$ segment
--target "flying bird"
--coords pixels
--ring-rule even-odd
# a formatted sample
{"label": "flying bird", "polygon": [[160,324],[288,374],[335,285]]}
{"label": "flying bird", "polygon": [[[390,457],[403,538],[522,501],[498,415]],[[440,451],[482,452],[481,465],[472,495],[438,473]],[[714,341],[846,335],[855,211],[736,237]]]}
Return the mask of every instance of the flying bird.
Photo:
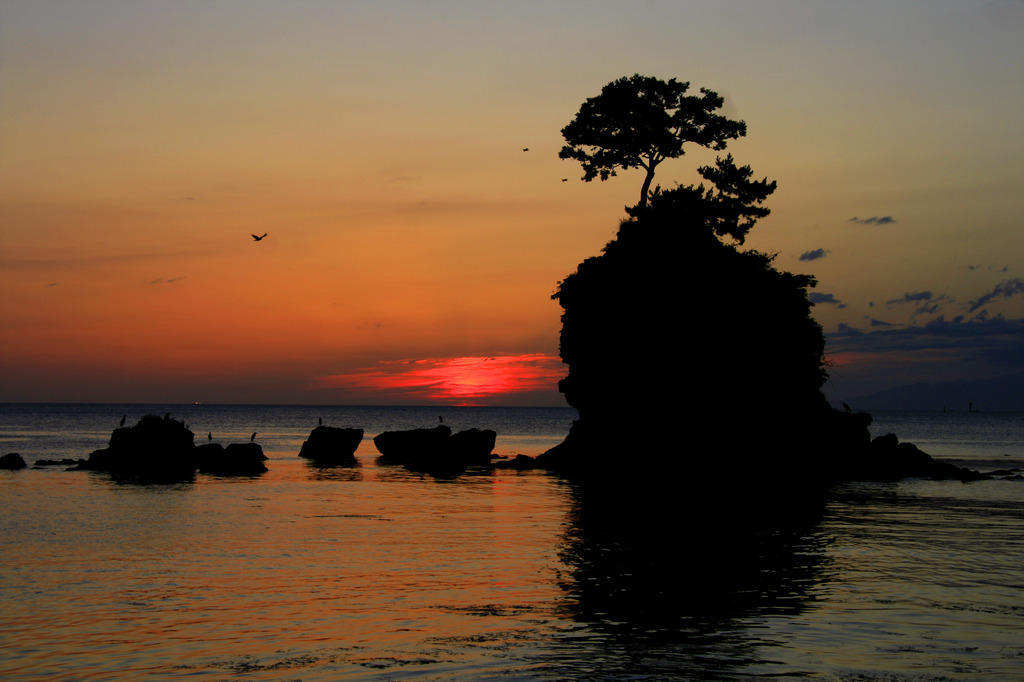
{"label": "flying bird", "polygon": [[523,152],[528,152],[529,150],[529,148],[527,147],[522,149]]}
{"label": "flying bird", "polygon": [[254,234],[250,235],[253,237],[254,241],[260,241],[266,237],[268,233],[264,233],[262,236],[258,236]]}
{"label": "flying bird", "polygon": [[563,183],[568,181],[568,178],[562,178],[561,180]]}

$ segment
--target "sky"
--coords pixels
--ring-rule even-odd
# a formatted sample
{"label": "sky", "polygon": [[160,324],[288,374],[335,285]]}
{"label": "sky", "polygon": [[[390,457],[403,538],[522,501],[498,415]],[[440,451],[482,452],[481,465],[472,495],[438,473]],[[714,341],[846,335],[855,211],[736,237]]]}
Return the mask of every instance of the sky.
{"label": "sky", "polygon": [[[558,160],[562,128],[608,81],[638,73],[709,88],[725,96],[724,114],[747,122],[748,136],[729,144],[728,152],[779,186],[745,246],[777,254],[778,268],[815,275],[815,316],[826,331],[832,376],[826,393],[836,401],[908,383],[1003,376],[1024,371],[1024,6],[1019,0],[681,2],[564,0],[558,2],[151,0],[0,0],[0,401],[558,405],[560,307],[550,298],[561,280],[613,237],[626,207],[637,202],[642,170],[584,184],[577,162]],[[689,148],[685,156],[659,165],[656,184],[690,183],[715,153]],[[705,332],[682,306],[681,355],[687,335]]]}

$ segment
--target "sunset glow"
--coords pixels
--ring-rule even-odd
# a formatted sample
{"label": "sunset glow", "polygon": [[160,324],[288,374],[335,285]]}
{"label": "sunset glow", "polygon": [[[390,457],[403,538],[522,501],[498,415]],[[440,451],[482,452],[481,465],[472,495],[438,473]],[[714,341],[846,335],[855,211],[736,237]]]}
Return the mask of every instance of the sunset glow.
{"label": "sunset glow", "polygon": [[540,354],[510,356],[438,358],[388,362],[382,362],[373,368],[347,374],[325,377],[321,382],[326,387],[360,389],[386,396],[403,395],[414,401],[434,401],[458,405],[498,404],[514,395],[553,389],[566,372],[566,368],[557,357]]}
{"label": "sunset glow", "polygon": [[[167,3],[142,0],[92,0],[88,2],[0,2],[0,401],[311,403],[355,404],[428,399],[461,402],[526,399],[544,383],[543,405],[557,401],[560,306],[550,298],[560,282],[613,238],[644,177],[634,168],[602,182],[582,182],[579,163],[558,159],[563,127],[608,81],[635,73],[707,87],[725,96],[724,115],[747,122],[748,133],[725,150],[779,187],[745,246],[777,255],[775,266],[817,278],[814,314],[828,335],[837,373],[826,389],[851,396],[942,371],[968,378],[1022,371],[1024,352],[1024,231],[1024,138],[1021,133],[1024,3],[603,3],[476,3],[457,0],[422,2]],[[689,184],[717,152],[689,146],[685,156],[659,164],[656,185]],[[711,272],[702,290],[674,292],[683,312],[691,299],[716,300],[720,287]],[[701,320],[685,320],[690,333],[705,334]],[[679,267],[700,266],[679,253]],[[863,353],[853,364],[840,354]]]}

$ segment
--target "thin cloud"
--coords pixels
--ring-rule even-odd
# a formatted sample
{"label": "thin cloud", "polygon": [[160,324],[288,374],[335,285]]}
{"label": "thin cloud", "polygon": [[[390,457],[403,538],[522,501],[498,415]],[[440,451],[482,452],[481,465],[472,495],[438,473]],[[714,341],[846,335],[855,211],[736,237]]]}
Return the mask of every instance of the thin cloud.
{"label": "thin cloud", "polygon": [[934,295],[932,291],[924,291],[922,292],[907,292],[900,298],[888,300],[886,303],[891,305],[892,304],[907,303],[925,301],[929,301],[933,299]]}
{"label": "thin cloud", "polygon": [[868,218],[851,217],[848,221],[864,225],[883,225],[892,224],[897,222],[894,217],[890,215],[884,216],[875,216]]}
{"label": "thin cloud", "polygon": [[831,337],[840,338],[866,336],[866,334],[860,330],[848,324],[840,322],[837,326],[837,331],[827,336]]}
{"label": "thin cloud", "polygon": [[201,257],[220,252],[208,249],[206,250],[193,250],[159,251],[97,256],[56,256],[51,258],[17,259],[0,257],[0,268],[11,270],[25,270],[61,267],[94,266],[116,265],[122,263],[149,260],[189,259],[195,257]]}
{"label": "thin cloud", "polygon": [[867,333],[844,323],[839,324],[836,331],[827,335],[831,341],[839,343],[845,351],[854,350],[865,352],[884,352],[898,350],[946,349],[955,348],[969,349],[1019,347],[1024,348],[1024,319],[1007,319],[1001,316],[968,319],[961,315],[948,320],[942,315],[926,324],[901,327],[896,326]]}
{"label": "thin cloud", "polygon": [[914,310],[910,319],[912,323],[920,315],[936,315],[942,313],[945,305],[954,301],[953,298],[943,294],[936,294],[929,290],[920,292],[914,291],[905,293],[902,297],[893,299],[886,301],[887,305],[914,304]]}
{"label": "thin cloud", "polygon": [[801,254],[798,259],[800,261],[814,261],[825,257],[831,252],[826,250],[823,248],[818,248]]}
{"label": "thin cloud", "polygon": [[1010,298],[1024,293],[1024,280],[1015,278],[1002,281],[991,291],[970,302],[968,310],[971,313],[993,301],[997,300]]}
{"label": "thin cloud", "polygon": [[937,301],[922,302],[917,305],[913,314],[912,319],[920,315],[933,315],[941,313],[943,309],[943,307],[940,301],[936,300]]}
{"label": "thin cloud", "polygon": [[838,305],[841,307],[846,307],[840,300],[835,298],[834,294],[828,293],[810,292],[807,296],[812,303],[817,304]]}

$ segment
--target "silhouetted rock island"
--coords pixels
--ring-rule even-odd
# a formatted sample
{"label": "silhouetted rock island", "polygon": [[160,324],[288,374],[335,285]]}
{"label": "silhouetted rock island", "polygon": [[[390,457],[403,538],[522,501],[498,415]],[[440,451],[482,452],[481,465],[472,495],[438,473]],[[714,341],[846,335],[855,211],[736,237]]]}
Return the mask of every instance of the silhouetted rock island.
{"label": "silhouetted rock island", "polygon": [[197,471],[220,475],[248,475],[268,471],[263,463],[267,459],[258,443],[229,444],[226,448],[218,444],[205,444],[196,448],[193,434],[183,421],[165,416],[145,415],[135,426],[116,428],[112,433],[108,447],[92,452],[86,461],[80,464],[80,469],[108,472],[115,475],[146,481],[175,481],[192,479]]}
{"label": "silhouetted rock island", "polygon": [[776,269],[774,255],[741,247],[754,224],[770,212],[762,205],[777,183],[753,179],[753,171],[728,155],[697,169],[703,183],[649,190],[657,163],[681,156],[686,142],[717,150],[746,133],[745,123],[722,117],[723,98],[702,87],[700,97],[684,96],[689,84],[637,75],[615,81],[582,105],[576,119],[562,130],[567,143],[560,156],[582,162],[585,180],[607,179],[619,170],[642,168],[647,171],[640,197],[600,255],[586,259],[560,283],[553,297],[563,308],[559,355],[570,369],[558,388],[579,414],[564,442],[538,457],[538,464],[605,490],[672,499],[709,494],[702,484],[725,481],[734,492],[771,490],[776,496],[852,479],[892,480],[909,476],[968,478],[977,474],[942,465],[910,444],[899,444],[893,436],[870,441],[870,415],[832,410],[821,389],[828,376],[824,333],[813,315],[808,290],[816,285],[814,277]]}
{"label": "silhouetted rock island", "polygon": [[822,328],[813,318],[807,292],[815,279],[775,269],[772,256],[752,250],[742,251],[717,237],[714,219],[718,209],[692,188],[653,192],[647,207],[627,209],[629,216],[600,256],[587,259],[561,283],[554,297],[563,307],[560,352],[570,371],[558,387],[579,414],[564,442],[538,457],[538,464],[580,479],[608,478],[624,484],[633,478],[676,482],[725,478],[733,484],[815,487],[846,480],[896,480],[907,477],[935,477],[973,480],[981,474],[939,463],[913,446],[890,436],[870,440],[870,414],[834,411],[820,390],[827,377]]}
{"label": "silhouetted rock island", "polygon": [[312,430],[308,438],[301,446],[299,456],[311,459],[324,464],[351,466],[358,464],[354,454],[362,441],[364,433],[363,429],[330,427],[321,425]]}
{"label": "silhouetted rock island", "polygon": [[0,470],[14,470],[26,468],[27,464],[19,453],[9,453],[0,457]]}
{"label": "silhouetted rock island", "polygon": [[217,443],[207,443],[196,447],[196,458],[197,468],[200,473],[216,475],[250,475],[259,474],[269,471],[263,462],[268,460],[259,444],[254,442],[246,443],[230,443],[225,447]]}
{"label": "silhouetted rock island", "polygon": [[496,432],[489,430],[471,429],[452,434],[450,427],[442,424],[433,428],[383,432],[374,438],[374,443],[381,455],[377,460],[382,464],[395,464],[404,466],[410,470],[445,475],[456,475],[462,473],[470,466],[488,466],[491,462],[491,453],[496,443]]}

